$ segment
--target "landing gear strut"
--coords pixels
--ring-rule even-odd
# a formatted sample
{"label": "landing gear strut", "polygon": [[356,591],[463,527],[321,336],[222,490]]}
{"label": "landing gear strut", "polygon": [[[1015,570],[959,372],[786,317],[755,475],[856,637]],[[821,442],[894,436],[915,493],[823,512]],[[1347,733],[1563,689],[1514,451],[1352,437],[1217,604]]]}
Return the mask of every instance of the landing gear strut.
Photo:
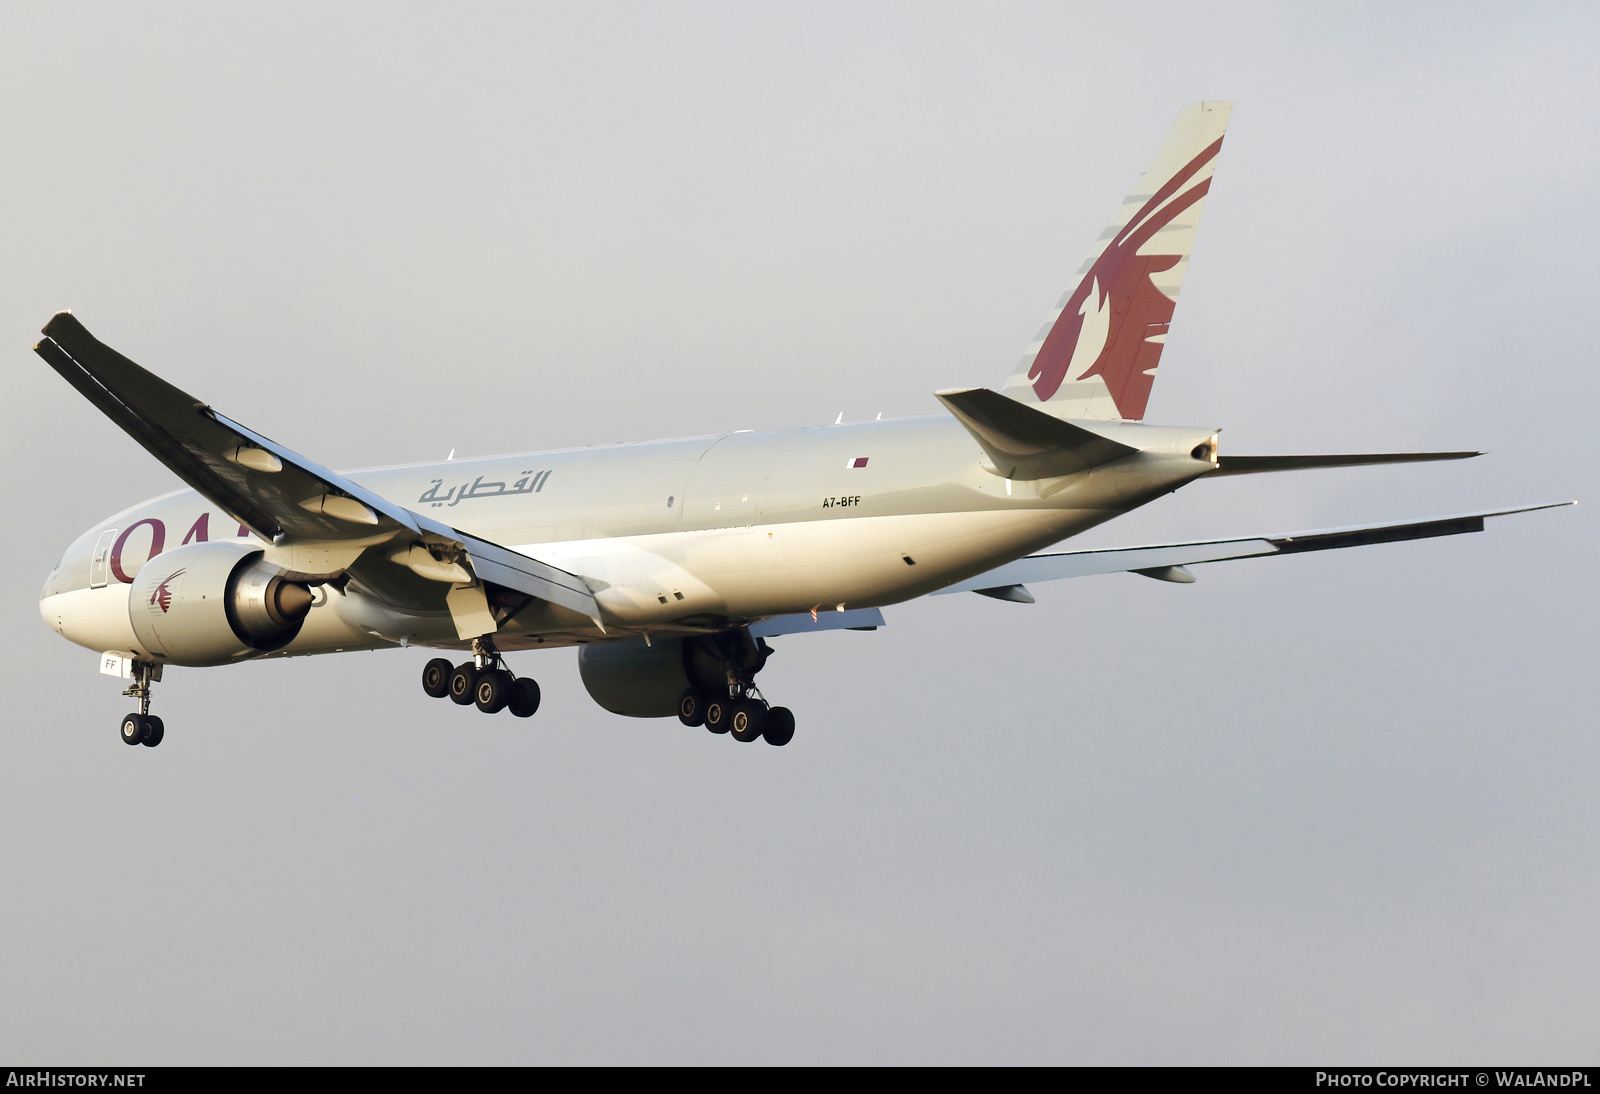
{"label": "landing gear strut", "polygon": [[431,697],[440,698],[447,696],[458,705],[476,705],[480,711],[491,714],[507,708],[517,717],[531,717],[538,709],[541,699],[539,685],[530,678],[518,678],[506,668],[503,658],[489,636],[473,640],[473,659],[454,667],[444,658],[431,659],[424,668],[422,679],[423,690]]}
{"label": "landing gear strut", "polygon": [[162,668],[160,664],[135,660],[133,664],[133,683],[121,694],[139,699],[140,711],[126,715],[120,726],[120,736],[125,744],[157,747],[164,738],[164,724],[162,719],[149,713],[151,697],[151,685],[161,679]]}

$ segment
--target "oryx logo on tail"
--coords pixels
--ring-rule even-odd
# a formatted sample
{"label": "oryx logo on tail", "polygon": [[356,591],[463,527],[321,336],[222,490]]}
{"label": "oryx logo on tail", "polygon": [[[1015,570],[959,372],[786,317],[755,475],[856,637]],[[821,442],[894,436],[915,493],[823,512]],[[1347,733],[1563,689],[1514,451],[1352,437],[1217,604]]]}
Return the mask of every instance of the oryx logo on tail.
{"label": "oryx logo on tail", "polygon": [[1219,138],[1188,163],[1139,209],[1135,216],[1114,236],[1068,300],[1028,373],[1041,402],[1051,399],[1064,381],[1102,376],[1123,417],[1137,419],[1143,415],[1176,300],[1158,287],[1152,276],[1174,269],[1186,256],[1184,252],[1140,251],[1206,195],[1211,184],[1209,175],[1192,185],[1184,186],[1214,162],[1223,141]]}
{"label": "oryx logo on tail", "polygon": [[1136,419],[1143,417],[1220,149],[1230,104],[1201,102],[1181,111],[1154,159],[1100,237],[1079,271],[1080,282],[1062,300],[1006,387],[1006,393],[1023,401],[1061,401],[1071,416]]}

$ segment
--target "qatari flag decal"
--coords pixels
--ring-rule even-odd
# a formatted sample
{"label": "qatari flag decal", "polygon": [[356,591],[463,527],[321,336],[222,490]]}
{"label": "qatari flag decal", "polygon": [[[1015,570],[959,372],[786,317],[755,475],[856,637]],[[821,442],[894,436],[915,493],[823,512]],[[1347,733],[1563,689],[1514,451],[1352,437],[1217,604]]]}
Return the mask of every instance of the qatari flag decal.
{"label": "qatari flag decal", "polygon": [[847,461],[847,469],[863,468],[867,466],[869,457],[854,457]]}

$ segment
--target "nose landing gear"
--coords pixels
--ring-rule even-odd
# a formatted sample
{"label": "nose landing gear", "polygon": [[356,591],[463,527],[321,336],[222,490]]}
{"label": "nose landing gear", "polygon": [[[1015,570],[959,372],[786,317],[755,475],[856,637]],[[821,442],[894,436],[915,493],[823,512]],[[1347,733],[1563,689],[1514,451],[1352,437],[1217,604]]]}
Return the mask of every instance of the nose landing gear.
{"label": "nose landing gear", "polygon": [[120,736],[125,744],[157,747],[164,738],[164,724],[162,719],[149,713],[152,684],[161,679],[162,665],[144,661],[133,661],[133,683],[121,694],[139,699],[140,711],[126,715],[120,726]]}
{"label": "nose landing gear", "polygon": [[455,666],[443,658],[431,659],[423,669],[422,683],[424,692],[434,698],[448,697],[458,705],[476,705],[480,711],[493,714],[508,708],[515,717],[526,718],[537,712],[541,699],[539,685],[530,678],[518,678],[506,668],[502,657],[489,637],[473,640],[474,659]]}

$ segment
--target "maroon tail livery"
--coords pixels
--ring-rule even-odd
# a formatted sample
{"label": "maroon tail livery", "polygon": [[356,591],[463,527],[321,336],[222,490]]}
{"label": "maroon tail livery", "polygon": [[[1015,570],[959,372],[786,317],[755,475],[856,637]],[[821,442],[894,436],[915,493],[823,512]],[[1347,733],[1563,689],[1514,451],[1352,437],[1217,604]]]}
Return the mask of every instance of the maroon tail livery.
{"label": "maroon tail livery", "polygon": [[1202,102],[1181,110],[1155,158],[1084,262],[1077,287],[1064,298],[1004,388],[1006,395],[1024,402],[1049,403],[1051,411],[1065,417],[1139,420],[1143,419],[1222,141],[1231,104]]}

